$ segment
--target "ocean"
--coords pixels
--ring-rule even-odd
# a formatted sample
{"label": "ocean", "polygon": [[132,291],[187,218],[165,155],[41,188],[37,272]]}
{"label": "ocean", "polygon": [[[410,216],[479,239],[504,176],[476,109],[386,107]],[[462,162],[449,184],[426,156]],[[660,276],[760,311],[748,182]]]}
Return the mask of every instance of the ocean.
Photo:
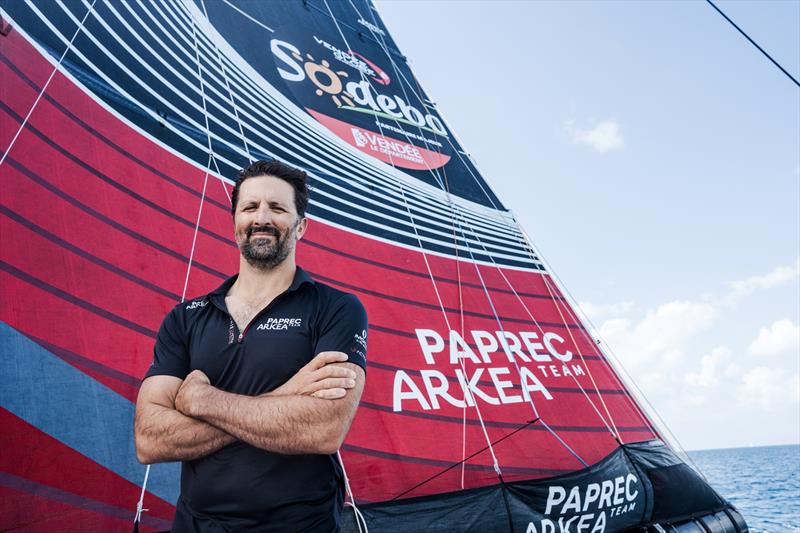
{"label": "ocean", "polygon": [[688,452],[690,458],[703,473],[714,488],[743,514],[752,532],[757,533],[770,532],[800,532],[800,445],[787,445],[698,451]]}

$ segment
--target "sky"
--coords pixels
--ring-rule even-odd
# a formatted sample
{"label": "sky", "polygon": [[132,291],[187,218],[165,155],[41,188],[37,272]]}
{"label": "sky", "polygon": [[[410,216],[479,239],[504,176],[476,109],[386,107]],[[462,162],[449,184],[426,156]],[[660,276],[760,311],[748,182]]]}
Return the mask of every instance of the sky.
{"label": "sky", "polygon": [[[800,443],[800,89],[704,1],[539,2],[509,1],[418,2],[374,0],[380,14],[415,73],[501,200],[514,212],[563,285],[580,304],[599,335],[686,450]],[[800,80],[800,1],[716,1],[720,8],[796,78]]]}

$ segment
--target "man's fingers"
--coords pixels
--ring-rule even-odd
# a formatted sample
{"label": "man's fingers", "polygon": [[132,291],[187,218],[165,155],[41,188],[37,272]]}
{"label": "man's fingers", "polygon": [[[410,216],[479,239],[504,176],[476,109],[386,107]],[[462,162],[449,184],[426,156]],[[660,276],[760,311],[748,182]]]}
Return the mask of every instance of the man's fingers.
{"label": "man's fingers", "polygon": [[317,381],[308,386],[306,390],[312,393],[326,389],[352,389],[355,385],[355,380],[346,378],[329,378]]}
{"label": "man's fingers", "polygon": [[328,378],[342,378],[355,379],[356,376],[355,372],[347,368],[332,365],[328,365],[314,371],[311,377],[316,381]]}
{"label": "man's fingers", "polygon": [[336,399],[343,398],[346,394],[346,390],[343,388],[334,388],[330,389],[324,389],[313,393],[312,396],[323,399]]}
{"label": "man's fingers", "polygon": [[315,356],[309,364],[315,369],[321,368],[331,363],[344,362],[348,359],[347,355],[341,352],[327,351],[329,352],[322,352]]}

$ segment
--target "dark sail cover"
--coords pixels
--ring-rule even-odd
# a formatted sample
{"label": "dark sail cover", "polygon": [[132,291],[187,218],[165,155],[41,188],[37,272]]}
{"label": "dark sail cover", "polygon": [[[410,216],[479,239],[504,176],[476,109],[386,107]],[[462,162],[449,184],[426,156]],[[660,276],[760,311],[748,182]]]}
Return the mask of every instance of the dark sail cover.
{"label": "dark sail cover", "polygon": [[[145,473],[134,454],[132,435],[134,401],[162,318],[176,303],[210,291],[238,267],[230,217],[230,192],[235,171],[252,160],[276,158],[306,170],[311,178],[310,230],[298,246],[298,263],[320,281],[358,295],[370,314],[368,381],[355,421],[340,454],[350,484],[344,530],[401,531],[611,531],[670,523],[688,529],[710,519],[731,531],[747,529],[738,514],[671,450],[586,329],[515,220],[493,192],[415,76],[369,0],[305,0],[254,2],[241,0],[67,1],[0,0],[0,106],[2,265],[0,423],[0,529],[106,531],[130,529]],[[168,530],[178,493],[178,464],[166,464],[149,470],[141,530]]]}

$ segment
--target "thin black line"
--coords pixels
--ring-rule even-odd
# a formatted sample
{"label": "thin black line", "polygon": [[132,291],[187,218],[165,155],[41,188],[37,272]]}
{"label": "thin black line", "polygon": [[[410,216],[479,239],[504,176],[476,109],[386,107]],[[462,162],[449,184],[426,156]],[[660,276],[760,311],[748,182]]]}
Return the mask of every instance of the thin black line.
{"label": "thin black line", "polygon": [[457,466],[458,466],[495,445],[510,437],[523,429],[539,420],[539,418],[536,418],[519,427],[513,431],[489,444],[458,462],[452,464],[447,468],[428,478],[410,488],[395,497],[390,501],[394,501],[409,493],[423,485],[442,475]]}
{"label": "thin black line", "polygon": [[751,38],[720,9],[710,0],[706,0],[707,2],[752,44],[790,79],[800,88],[800,83],[763,49]]}

